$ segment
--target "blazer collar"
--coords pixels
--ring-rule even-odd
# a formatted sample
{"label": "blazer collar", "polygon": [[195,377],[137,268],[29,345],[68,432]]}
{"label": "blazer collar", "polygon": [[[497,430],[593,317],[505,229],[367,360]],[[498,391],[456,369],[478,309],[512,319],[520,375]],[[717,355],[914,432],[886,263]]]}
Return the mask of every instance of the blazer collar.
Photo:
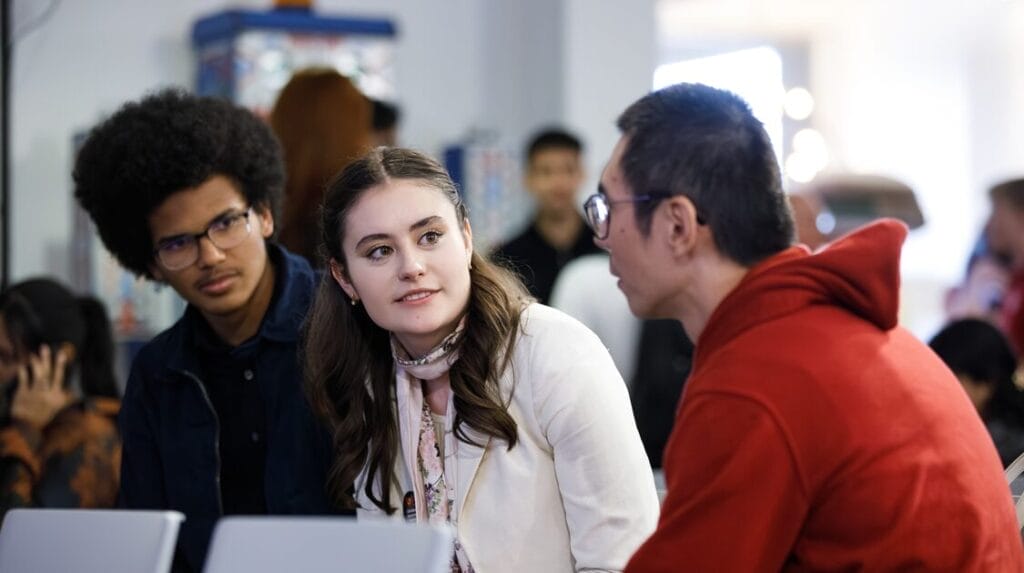
{"label": "blazer collar", "polygon": [[[456,447],[457,480],[458,486],[456,491],[455,512],[458,517],[458,523],[462,523],[467,499],[478,474],[479,468],[486,451],[490,448],[493,437],[477,431],[467,425],[463,425],[463,429],[467,436],[479,446],[459,440]],[[511,401],[511,390],[513,386],[513,369],[510,364],[502,374],[499,387],[504,395],[507,391],[510,396],[503,396],[506,400]],[[454,407],[450,406],[449,411]]]}

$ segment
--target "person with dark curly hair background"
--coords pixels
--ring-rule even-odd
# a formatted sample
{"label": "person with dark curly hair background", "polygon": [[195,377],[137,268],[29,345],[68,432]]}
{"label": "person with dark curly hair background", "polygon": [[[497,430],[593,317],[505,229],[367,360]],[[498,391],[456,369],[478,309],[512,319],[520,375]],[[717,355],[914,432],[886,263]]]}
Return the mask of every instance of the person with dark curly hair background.
{"label": "person with dark curly hair background", "polygon": [[973,318],[955,320],[948,324],[930,340],[929,345],[957,377],[984,422],[992,438],[1004,467],[1009,465],[1024,452],[1024,394],[1015,382],[1018,363],[1007,339],[997,327],[987,321]]}
{"label": "person with dark curly hair background", "polygon": [[116,503],[121,445],[115,422],[120,403],[114,368],[114,347],[109,319],[102,304],[93,297],[78,297],[54,280],[39,278],[14,284],[0,293],[0,519],[12,508],[25,507],[69,508],[112,508]]}
{"label": "person with dark curly hair background", "polygon": [[124,440],[120,500],[127,508],[179,510],[187,516],[179,535],[175,568],[201,570],[215,521],[224,514],[331,514],[324,487],[330,459],[330,438],[313,418],[303,394],[297,348],[300,327],[309,306],[317,276],[306,261],[271,241],[285,177],[280,148],[268,126],[249,112],[224,101],[167,90],[127,104],[92,130],[77,157],[74,172],[76,198],[93,219],[105,245],[124,267],[138,275],[169,285],[189,303],[181,319],[142,348],[132,364],[119,421]]}

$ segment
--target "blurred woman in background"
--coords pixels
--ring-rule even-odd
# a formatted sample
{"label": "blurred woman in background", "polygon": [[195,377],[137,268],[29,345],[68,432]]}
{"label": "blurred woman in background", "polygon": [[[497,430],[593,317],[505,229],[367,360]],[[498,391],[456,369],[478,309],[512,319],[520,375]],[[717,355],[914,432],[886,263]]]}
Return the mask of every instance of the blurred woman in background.
{"label": "blurred woman in background", "polygon": [[930,346],[956,375],[981,416],[996,446],[1005,467],[1024,452],[1024,395],[1014,382],[1018,364],[1005,336],[993,324],[977,319],[962,319],[950,323],[931,339]]}
{"label": "blurred woman in background", "polygon": [[60,284],[48,279],[33,279],[13,285],[0,294],[0,516],[13,507],[109,508],[114,506],[118,489],[121,442],[114,422],[119,408],[119,393],[114,374],[114,349],[109,320],[101,303],[92,297],[77,297]]}
{"label": "blurred woman in background", "polygon": [[279,239],[289,250],[306,258],[316,267],[324,266],[317,254],[318,236],[317,213],[326,185],[332,177],[350,162],[365,153],[373,144],[372,105],[350,80],[333,69],[313,68],[297,72],[281,91],[271,113],[270,124],[283,148],[287,177]]}

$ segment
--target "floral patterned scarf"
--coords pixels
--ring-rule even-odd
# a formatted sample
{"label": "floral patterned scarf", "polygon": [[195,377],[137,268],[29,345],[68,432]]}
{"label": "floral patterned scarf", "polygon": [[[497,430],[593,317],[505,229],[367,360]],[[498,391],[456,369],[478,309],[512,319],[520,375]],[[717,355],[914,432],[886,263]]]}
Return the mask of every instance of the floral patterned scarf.
{"label": "floral patterned scarf", "polygon": [[[449,525],[456,495],[454,489],[445,478],[445,465],[441,455],[439,445],[445,436],[436,436],[434,421],[424,395],[420,424],[417,452],[417,462],[420,478],[424,486],[425,510],[429,524]],[[418,380],[433,380],[445,374],[459,358],[459,343],[465,328],[466,318],[463,317],[453,332],[446,337],[432,350],[420,358],[411,358],[392,333],[391,346],[396,365]],[[456,537],[451,563],[451,573],[474,573],[473,569],[464,550]]]}
{"label": "floral patterned scarf", "polygon": [[[447,484],[444,473],[444,464],[441,457],[433,419],[427,401],[424,399],[421,419],[417,457],[420,476],[424,484],[426,510],[429,524],[449,525],[455,497],[455,489]],[[451,573],[473,573],[473,569],[463,548],[456,537],[451,564]]]}

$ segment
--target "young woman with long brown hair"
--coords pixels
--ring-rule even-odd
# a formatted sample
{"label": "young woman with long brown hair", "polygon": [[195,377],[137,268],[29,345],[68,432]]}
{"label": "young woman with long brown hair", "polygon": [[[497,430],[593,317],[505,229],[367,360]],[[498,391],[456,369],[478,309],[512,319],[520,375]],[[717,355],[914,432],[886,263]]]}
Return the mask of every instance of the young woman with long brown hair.
{"label": "young woman with long brown hair", "polygon": [[338,506],[356,509],[361,518],[386,515],[420,522],[449,523],[456,531],[453,571],[520,571],[619,570],[656,524],[658,506],[651,471],[633,420],[626,389],[608,353],[594,334],[562,312],[531,302],[518,280],[474,251],[466,208],[444,168],[425,156],[405,149],[379,148],[349,166],[329,185],[322,214],[322,237],[330,264],[309,317],[305,368],[314,407],[332,428],[336,458],[328,485]]}

